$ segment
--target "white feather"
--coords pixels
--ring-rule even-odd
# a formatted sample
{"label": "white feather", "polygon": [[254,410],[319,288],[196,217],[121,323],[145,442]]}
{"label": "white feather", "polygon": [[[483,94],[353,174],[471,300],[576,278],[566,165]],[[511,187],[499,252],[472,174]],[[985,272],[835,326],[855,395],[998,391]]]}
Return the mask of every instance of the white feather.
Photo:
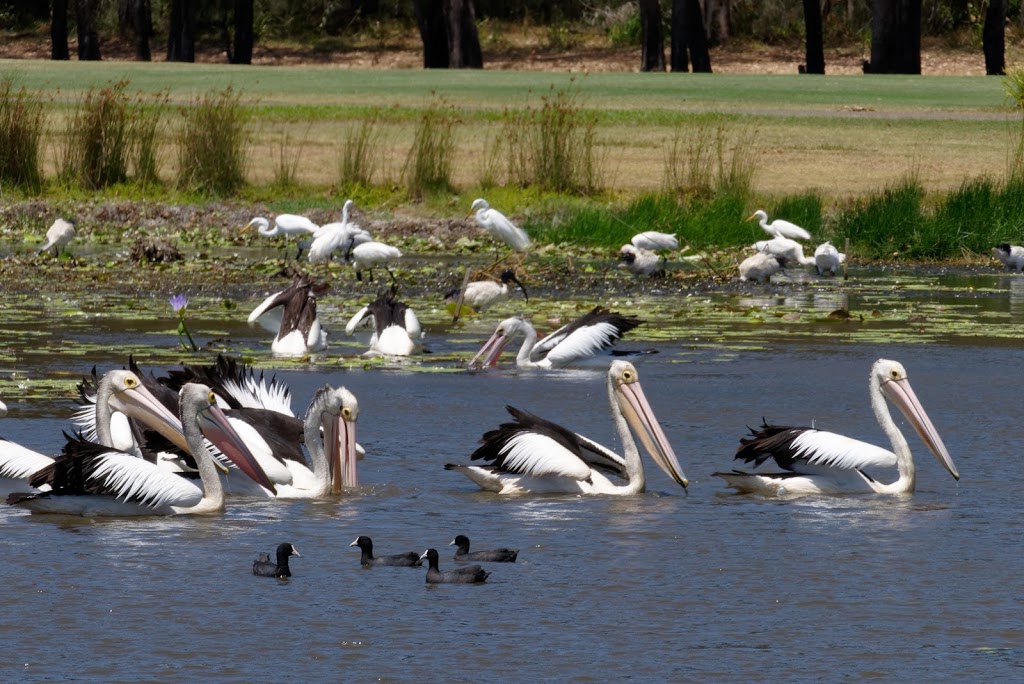
{"label": "white feather", "polygon": [[897,458],[894,453],[878,446],[835,433],[816,430],[806,430],[793,439],[794,457],[805,460],[808,464],[843,470],[860,469],[875,467],[895,467]]}
{"label": "white feather", "polygon": [[579,480],[590,478],[591,470],[580,458],[553,439],[544,435],[531,432],[520,432],[510,439],[502,451],[506,468],[510,470],[534,477],[552,475]]}

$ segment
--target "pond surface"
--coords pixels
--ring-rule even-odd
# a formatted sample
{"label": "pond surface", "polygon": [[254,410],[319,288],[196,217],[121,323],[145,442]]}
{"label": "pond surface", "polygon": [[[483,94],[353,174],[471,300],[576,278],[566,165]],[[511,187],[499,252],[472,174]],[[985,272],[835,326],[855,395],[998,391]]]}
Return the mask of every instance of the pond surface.
{"label": "pond surface", "polygon": [[[523,681],[704,681],[1020,681],[1024,674],[1023,452],[1018,434],[1024,279],[1010,275],[859,273],[847,283],[816,281],[742,291],[617,297],[610,305],[649,319],[619,346],[661,350],[638,364],[643,387],[692,484],[684,492],[647,459],[648,493],[634,497],[496,497],[442,466],[467,461],[481,434],[505,420],[504,404],[527,409],[617,448],[601,370],[469,372],[461,368],[502,318],[521,309],[519,301],[451,328],[443,307],[420,307],[431,354],[409,364],[366,363],[357,356],[363,347],[340,332],[359,300],[325,298],[320,313],[332,335],[329,352],[306,363],[271,358],[268,334],[244,321],[263,294],[244,301],[193,300],[187,320],[195,338],[249,359],[290,385],[298,412],[323,383],[348,386],[360,399],[359,439],[366,449],[359,490],[339,500],[296,502],[232,499],[222,517],[99,521],[43,516],[0,506],[5,561],[0,567],[0,671],[7,680],[146,681],[409,681],[413,679]],[[132,351],[146,368],[160,374],[182,359],[212,360],[212,353],[182,354],[164,297],[96,295],[5,300],[0,386],[11,413],[1,424],[4,437],[51,454],[59,449],[73,407],[74,383],[96,363],[100,371],[121,366]],[[962,479],[956,483],[910,431],[919,480],[914,496],[822,498],[776,501],[730,494],[712,472],[730,468],[739,437],[762,420],[809,425],[885,444],[867,401],[868,369],[880,356],[899,360],[957,464]],[[522,549],[516,564],[494,564],[483,586],[425,586],[423,569],[361,568],[352,542],[360,533],[373,537],[378,554],[438,547],[442,569],[454,566],[448,542],[463,532],[477,549],[506,546]],[[301,550],[289,581],[253,577],[251,560],[286,540]],[[577,315],[550,295],[531,299],[539,320]],[[840,308],[853,318],[829,317]]]}

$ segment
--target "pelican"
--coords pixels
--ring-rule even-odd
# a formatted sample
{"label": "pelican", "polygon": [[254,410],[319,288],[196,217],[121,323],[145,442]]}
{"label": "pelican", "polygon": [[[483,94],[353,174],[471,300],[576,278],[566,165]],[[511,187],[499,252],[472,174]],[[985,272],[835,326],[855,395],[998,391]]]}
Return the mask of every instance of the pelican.
{"label": "pelican", "polygon": [[598,306],[588,313],[551,333],[538,342],[536,329],[522,317],[513,317],[506,319],[499,324],[494,333],[469,363],[470,368],[483,356],[482,366],[494,365],[505,348],[517,334],[524,334],[524,341],[517,355],[516,364],[518,368],[539,368],[548,369],[559,368],[600,356],[623,356],[653,353],[657,350],[622,352],[611,349],[625,333],[640,325],[642,321],[634,317],[627,317]]}
{"label": "pelican", "polygon": [[485,570],[479,565],[466,566],[444,571],[439,571],[439,555],[436,549],[429,548],[418,559],[428,561],[428,569],[425,582],[429,584],[440,583],[477,584],[484,583],[491,573]]}
{"label": "pelican", "polygon": [[526,232],[517,226],[502,213],[492,208],[486,200],[478,197],[472,204],[470,213],[474,215],[477,224],[492,238],[509,246],[516,252],[525,252],[530,246],[530,241]]}
{"label": "pelican", "polygon": [[76,235],[76,230],[73,222],[58,218],[48,229],[46,233],[46,242],[38,251],[38,255],[53,249],[53,256],[58,256]]}
{"label": "pelican", "polygon": [[761,210],[757,210],[746,220],[749,221],[755,218],[759,219],[759,224],[763,230],[771,236],[779,236],[794,239],[802,239],[807,240],[811,239],[810,233],[803,228],[790,222],[781,219],[777,219],[771,223],[767,223],[767,215],[765,211]]}
{"label": "pelican", "polygon": [[[484,311],[499,302],[508,299],[513,289],[512,282],[523,292],[525,300],[529,301],[527,290],[523,284],[518,280],[513,269],[508,268],[501,273],[500,282],[489,280],[474,281],[467,284],[463,300],[464,304],[478,312]],[[456,288],[445,295],[445,299],[457,299],[460,289]]]}
{"label": "pelican", "polygon": [[222,512],[224,505],[224,491],[213,460],[204,446],[203,436],[209,439],[236,465],[260,484],[272,490],[273,486],[216,405],[215,395],[209,387],[197,384],[184,386],[179,400],[181,422],[186,442],[198,466],[202,487],[144,460],[107,447],[69,436],[63,454],[33,476],[30,483],[37,488],[48,484],[52,490],[38,494],[12,494],[8,499],[9,504],[29,509],[34,513],[54,513],[87,516],[116,516],[209,514]]}
{"label": "pelican", "polygon": [[744,282],[748,280],[765,284],[770,283],[770,277],[782,269],[782,265],[779,258],[769,254],[759,252],[743,260],[739,266],[740,280]]}
{"label": "pelican", "polygon": [[836,275],[841,264],[845,262],[846,258],[846,254],[840,253],[828,240],[817,247],[814,253],[814,259],[818,275]]}
{"label": "pelican", "polygon": [[991,251],[999,259],[1008,271],[1024,271],[1024,247],[1008,244],[1010,243],[1001,243]]}
{"label": "pelican", "polygon": [[409,356],[422,351],[418,341],[423,333],[420,324],[413,310],[404,303],[394,300],[394,293],[390,291],[364,307],[352,317],[346,326],[346,333],[350,335],[369,318],[373,319],[375,331],[370,341],[370,348],[363,356]]}
{"label": "pelican", "polygon": [[634,495],[645,491],[645,473],[630,427],[636,432],[649,455],[675,482],[685,488],[688,483],[672,449],[643,392],[635,367],[627,361],[613,361],[608,371],[607,386],[612,416],[625,456],[620,456],[591,440],[553,423],[512,407],[506,407],[515,420],[483,435],[481,446],[471,456],[472,460],[486,461],[488,465],[464,465],[446,464],[445,469],[460,471],[483,489],[501,494],[552,493]]}
{"label": "pelican", "polygon": [[308,259],[310,263],[322,263],[330,260],[334,252],[339,250],[346,254],[349,249],[355,246],[372,240],[371,234],[355,223],[349,223],[349,212],[354,202],[350,199],[345,202],[343,209],[342,221],[323,225],[313,234],[313,239],[308,252]]}
{"label": "pelican", "polygon": [[268,297],[252,311],[248,318],[249,323],[258,322],[261,317],[280,307],[280,313],[274,311],[269,320],[277,323],[277,331],[271,347],[273,354],[284,356],[304,356],[310,353],[321,351],[327,347],[327,334],[322,328],[317,316],[315,290],[319,287],[306,276],[302,276],[287,288]]}
{"label": "pelican", "polygon": [[808,257],[804,255],[803,246],[794,240],[781,236],[777,236],[769,240],[758,241],[751,247],[756,251],[777,257],[785,268],[793,263],[803,265],[816,265],[814,257]]}
{"label": "pelican", "polygon": [[[112,371],[104,376],[97,384],[95,404],[91,409],[96,440],[104,446],[119,448],[124,445],[124,438],[114,438],[123,431],[113,427],[117,422],[116,415],[124,419],[125,414],[130,414],[146,426],[156,430],[170,439],[180,441],[180,424],[178,418],[165,407],[143,384],[137,375],[129,371]],[[34,474],[53,463],[54,458],[0,438],[0,496],[15,492],[36,492],[37,488],[30,485],[29,481]]]}
{"label": "pelican", "polygon": [[619,258],[620,266],[625,268],[635,275],[665,275],[663,258],[649,249],[636,247],[632,245],[625,245],[621,248]]}
{"label": "pelican", "polygon": [[[941,464],[958,480],[959,475],[950,455],[911,387],[904,367],[896,361],[880,359],[872,365],[869,384],[872,409],[883,431],[890,439],[893,451],[834,433],[808,428],[764,425],[761,431],[752,431],[752,436],[742,440],[735,458],[759,466],[771,458],[783,472],[751,473],[739,470],[714,474],[723,478],[728,486],[742,493],[754,493],[770,496],[828,495],[857,493],[908,494],[915,490],[915,467],[907,441],[894,422],[886,402],[887,398],[900,410]],[[884,484],[867,473],[867,469],[896,466],[899,478],[891,484]]]}
{"label": "pelican", "polygon": [[632,246],[638,249],[642,249],[652,251],[658,251],[662,250],[673,251],[677,250],[679,246],[678,240],[674,234],[670,234],[654,231],[644,231],[633,236],[631,240]]}
{"label": "pelican", "polygon": [[[289,240],[291,236],[301,236],[313,235],[318,230],[319,226],[308,218],[300,215],[286,214],[279,214],[274,219],[274,224],[272,228],[269,220],[263,217],[254,217],[243,229],[243,231],[255,225],[259,234],[265,237],[275,237],[285,235],[285,256],[287,257]],[[303,245],[299,244],[296,258],[297,260],[301,255]]]}
{"label": "pelican", "polygon": [[372,269],[380,264],[387,272],[394,283],[395,278],[388,265],[391,261],[401,258],[403,253],[397,248],[374,240],[350,245],[346,253],[346,260],[351,262],[356,272],[357,281],[362,281],[362,270],[365,268],[370,270],[370,281],[373,281]]}

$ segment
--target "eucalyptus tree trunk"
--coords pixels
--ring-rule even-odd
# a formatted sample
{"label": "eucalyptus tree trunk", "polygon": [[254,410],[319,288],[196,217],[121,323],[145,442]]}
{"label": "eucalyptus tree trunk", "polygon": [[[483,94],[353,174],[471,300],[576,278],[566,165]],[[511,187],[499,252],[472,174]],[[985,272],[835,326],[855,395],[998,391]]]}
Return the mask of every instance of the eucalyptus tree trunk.
{"label": "eucalyptus tree trunk", "polygon": [[813,74],[825,74],[825,64],[823,46],[823,32],[821,7],[818,0],[803,0],[806,39],[805,52],[805,64],[802,73]]}
{"label": "eucalyptus tree trunk", "polygon": [[982,36],[986,71],[986,75],[1005,75],[1005,25],[1008,8],[1006,0],[990,0],[986,13]]}
{"label": "eucalyptus tree trunk", "polygon": [[233,49],[230,55],[230,62],[234,64],[251,64],[254,44],[254,0],[234,0],[234,14],[233,18],[234,28]]}
{"label": "eucalyptus tree trunk", "polygon": [[482,53],[475,21],[475,14],[472,0],[445,0],[444,12],[447,29],[447,40],[449,59],[449,68],[483,68],[483,62]]}
{"label": "eucalyptus tree trunk", "polygon": [[98,0],[75,0],[78,46],[78,59],[84,61],[99,61],[101,57],[98,34],[96,27]]}
{"label": "eucalyptus tree trunk", "polygon": [[872,19],[872,41],[870,62],[864,65],[867,73],[887,74],[921,74],[921,0],[874,0]]}
{"label": "eucalyptus tree trunk", "polygon": [[68,35],[67,15],[68,13],[67,0],[52,0],[51,31],[51,60],[69,60]]}
{"label": "eucalyptus tree trunk", "polygon": [[118,11],[120,29],[122,36],[131,36],[135,46],[135,58],[139,61],[151,61],[150,39],[153,35],[151,6],[149,0],[120,0]]}
{"label": "eucalyptus tree trunk", "polygon": [[171,0],[170,21],[168,36],[167,62],[195,62],[195,45],[197,0]]}
{"label": "eucalyptus tree trunk", "polygon": [[699,0],[673,0],[671,31],[671,71],[676,72],[687,72],[692,64],[693,73],[702,72],[708,73],[712,72],[710,57],[708,50],[708,41]]}
{"label": "eucalyptus tree trunk", "polygon": [[413,4],[420,34],[424,49],[424,68],[449,68],[449,56],[447,30],[444,13],[444,0],[414,0]]}
{"label": "eucalyptus tree trunk", "polygon": [[665,71],[664,41],[662,27],[662,16],[659,0],[639,0],[639,7],[642,41],[641,63],[640,70],[645,72],[656,71]]}

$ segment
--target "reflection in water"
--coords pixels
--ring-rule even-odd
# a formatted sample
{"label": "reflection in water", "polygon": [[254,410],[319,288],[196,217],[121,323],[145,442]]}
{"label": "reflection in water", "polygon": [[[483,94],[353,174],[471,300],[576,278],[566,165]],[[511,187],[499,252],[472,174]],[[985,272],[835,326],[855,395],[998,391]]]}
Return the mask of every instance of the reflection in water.
{"label": "reflection in water", "polygon": [[1024,277],[1016,277],[1010,276],[1005,279],[1009,281],[1008,285],[1010,310],[1011,316],[1014,320],[1019,322],[1024,316]]}

